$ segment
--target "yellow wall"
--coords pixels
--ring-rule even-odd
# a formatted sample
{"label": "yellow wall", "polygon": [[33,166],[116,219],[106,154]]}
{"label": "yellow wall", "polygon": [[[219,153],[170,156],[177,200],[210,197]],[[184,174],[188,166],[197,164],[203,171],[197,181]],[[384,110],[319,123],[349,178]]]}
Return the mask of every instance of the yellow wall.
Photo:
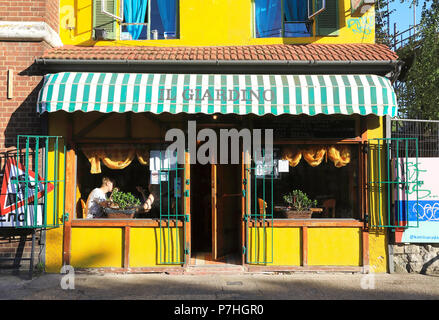
{"label": "yellow wall", "polygon": [[362,266],[361,228],[308,228],[308,265],[321,265],[344,266]]}
{"label": "yellow wall", "polygon": [[269,227],[265,229],[265,247],[264,244],[264,228],[248,228],[249,232],[247,246],[248,254],[248,262],[266,262],[268,263],[265,265],[300,266],[302,259],[301,248],[301,228],[289,228],[283,227],[279,228],[275,227],[273,230]]}
{"label": "yellow wall", "polygon": [[[361,228],[319,228],[308,228],[308,265],[337,266],[362,266]],[[271,228],[265,228],[265,248],[264,245],[264,228],[249,228],[248,249],[248,261],[252,264],[256,264],[266,261],[266,265],[283,266],[299,266],[303,264],[302,257],[302,236],[301,229],[296,227],[274,227],[272,233]],[[272,255],[272,238],[274,242]]]}
{"label": "yellow wall", "polygon": [[[362,252],[360,228],[308,228],[308,265],[336,265],[357,266],[362,265],[361,256]],[[79,267],[102,267],[106,266],[120,267],[122,262],[122,228],[73,228],[72,235],[72,265]],[[160,234],[157,228],[131,228],[130,257],[130,267],[142,267],[159,266],[158,260],[158,241]],[[273,241],[274,256],[271,265],[285,265],[298,266],[302,264],[301,257],[301,228],[273,228]],[[371,229],[369,239],[370,272],[387,272],[387,238],[384,229]],[[59,272],[62,265],[63,228],[47,230],[46,263],[46,271],[51,272]],[[49,115],[49,135],[65,135],[67,120],[66,114],[62,112]],[[367,123],[368,129],[367,134],[369,139],[383,137],[383,119],[375,116],[367,116]],[[383,195],[373,190],[370,198],[371,203],[369,213],[372,220],[376,221],[378,212],[378,197]],[[262,245],[248,247],[251,262],[262,258]],[[272,242],[270,228],[266,228],[267,250],[267,260],[271,260],[271,252]],[[258,241],[261,245],[263,236],[262,229],[258,230],[259,240],[255,240],[257,232],[251,228],[249,242]],[[173,257],[177,256],[176,245],[171,248]],[[86,115],[80,114],[78,119],[82,126],[86,126],[81,120]],[[373,162],[369,168],[372,173],[376,171]],[[384,211],[385,203],[381,201],[381,211]],[[175,233],[171,242],[175,243]],[[180,241],[183,233],[179,233]]]}
{"label": "yellow wall", "polygon": [[[388,271],[387,264],[388,255],[387,248],[387,238],[386,229],[382,228],[371,228],[369,234],[370,272],[377,273],[386,272]],[[386,208],[385,199],[380,191],[372,187],[369,194],[369,219],[374,224],[378,224],[379,206],[381,207],[381,221],[385,223],[385,212]],[[370,139],[383,138],[384,131],[383,124],[383,118],[375,116],[368,116],[367,127],[367,138]],[[375,161],[371,161],[369,169],[370,177],[371,181],[377,181],[378,179],[377,161],[376,156],[373,156]],[[370,151],[371,155],[376,155],[376,143],[371,142]],[[384,155],[382,152],[381,156],[382,162],[380,167],[384,168]],[[381,170],[381,178],[385,179],[385,174],[384,170]]]}
{"label": "yellow wall", "polygon": [[278,44],[287,43],[374,43],[375,39],[374,18],[374,9],[372,8],[365,14],[361,16],[351,16],[350,0],[340,0],[339,5],[340,31],[338,36],[295,38],[271,38],[261,39],[253,38],[252,5],[252,0],[180,0],[180,39],[132,41],[100,41],[96,42],[92,40],[92,0],[60,0],[60,35],[64,45],[135,46],[139,45],[164,46],[209,46],[232,45]]}
{"label": "yellow wall", "polygon": [[76,268],[105,267],[122,267],[123,257],[123,248],[122,239],[123,232],[122,228],[72,228],[71,243],[71,265]]}
{"label": "yellow wall", "polygon": [[[172,266],[172,262],[179,261],[183,261],[184,258],[182,248],[183,250],[183,237],[184,233],[182,228],[176,229],[172,227],[168,232],[167,228],[162,228],[161,237],[161,241],[160,238],[160,228],[131,228],[130,237],[130,267],[155,267]],[[177,229],[179,237],[177,240]],[[160,242],[163,244],[160,247]]]}
{"label": "yellow wall", "polygon": [[[60,272],[62,265],[63,239],[63,230],[62,221],[60,221],[60,226],[57,228],[53,228],[47,229],[46,236],[46,264],[45,268],[46,272]],[[59,125],[61,126],[49,126],[49,135],[54,136],[66,136],[65,126]],[[54,193],[52,192],[48,194],[48,205],[47,209],[48,215],[48,221],[53,222],[53,217]],[[64,187],[61,183],[59,188],[58,199],[59,199],[57,213],[58,217],[61,218],[63,214],[63,195],[62,191]],[[59,156],[60,179],[64,179],[64,156],[62,151]],[[54,154],[53,149],[49,151],[49,168],[54,168]],[[65,122],[64,121],[65,114],[57,114],[57,121]],[[54,171],[49,169],[49,179],[53,178]],[[58,149],[63,150],[63,145],[61,144]]]}

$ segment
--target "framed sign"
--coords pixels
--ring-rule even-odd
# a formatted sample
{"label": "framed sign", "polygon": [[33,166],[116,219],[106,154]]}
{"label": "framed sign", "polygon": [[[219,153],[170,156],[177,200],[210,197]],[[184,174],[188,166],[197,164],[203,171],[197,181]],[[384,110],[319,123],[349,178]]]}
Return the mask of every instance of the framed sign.
{"label": "framed sign", "polygon": [[396,213],[402,214],[404,223],[407,228],[395,230],[395,241],[401,243],[439,243],[439,165],[439,158],[418,158],[417,163],[415,158],[407,158],[407,160],[400,158],[397,164],[400,168],[395,168],[403,171],[407,178],[406,180],[417,180],[418,182],[407,188],[401,186],[398,188],[395,203]]}
{"label": "framed sign", "polygon": [[[15,158],[11,158],[7,160],[4,174],[0,197],[0,227],[16,227],[24,225],[40,225],[43,223],[44,199],[45,194],[51,192],[54,188],[53,184],[49,183],[43,183],[41,177],[36,178],[36,173],[28,169],[26,181],[26,171],[21,163],[17,163]],[[45,189],[45,184],[47,187],[47,192]],[[37,201],[34,200],[36,195]]]}

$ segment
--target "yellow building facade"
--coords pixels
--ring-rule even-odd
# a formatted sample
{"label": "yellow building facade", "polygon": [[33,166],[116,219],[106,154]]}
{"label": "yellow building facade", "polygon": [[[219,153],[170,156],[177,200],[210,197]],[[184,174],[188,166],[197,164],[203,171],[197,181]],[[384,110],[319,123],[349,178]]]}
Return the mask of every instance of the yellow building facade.
{"label": "yellow building facade", "polygon": [[[337,32],[325,36],[317,35],[318,15],[311,20],[308,37],[257,37],[255,17],[256,3],[250,0],[178,0],[177,39],[121,40],[120,20],[114,19],[115,40],[97,40],[94,36],[94,11],[99,10],[95,2],[82,0],[60,0],[60,37],[65,47],[53,49],[38,61],[47,74],[38,103],[41,113],[48,112],[48,134],[65,137],[68,150],[62,158],[67,167],[65,177],[66,197],[59,209],[70,214],[60,227],[46,230],[46,272],[58,272],[65,263],[77,268],[101,268],[108,271],[147,272],[161,270],[187,271],[208,264],[215,264],[221,268],[234,266],[243,271],[264,270],[310,270],[372,272],[387,272],[387,235],[384,229],[371,227],[369,222],[384,214],[385,203],[380,190],[368,189],[368,182],[376,178],[376,167],[381,165],[368,159],[363,146],[373,144],[372,139],[384,138],[384,116],[395,114],[397,106],[389,81],[385,77],[398,60],[391,50],[375,45],[374,8],[353,10],[351,0],[325,1],[336,8]],[[346,170],[346,185],[342,195],[332,195],[342,206],[328,215],[309,219],[288,219],[260,213],[261,208],[252,202],[260,195],[252,189],[261,183],[255,171],[241,161],[238,167],[222,169],[220,164],[201,168],[189,163],[189,153],[185,151],[186,162],[180,166],[181,174],[180,196],[175,196],[176,206],[181,205],[181,212],[137,219],[86,219],[83,210],[91,186],[84,185],[107,173],[119,175],[102,164],[102,172],[94,176],[90,173],[91,159],[84,157],[84,146],[124,145],[147,146],[150,153],[163,147],[166,131],[171,128],[185,129],[192,119],[211,129],[239,128],[286,128],[296,123],[333,132],[342,124],[350,132],[327,137],[305,129],[273,141],[282,153],[285,146],[299,147],[322,146],[328,152],[330,146],[347,146],[351,152],[352,168]],[[166,95],[175,91],[190,94],[203,86],[213,91],[216,75],[227,89],[235,85],[242,89],[246,80],[250,84],[261,72],[270,84],[258,84],[276,93],[276,98],[270,99],[269,111],[254,111],[269,107],[266,101],[253,106],[247,100],[226,102],[216,109],[216,104],[201,103],[176,100],[166,104]],[[176,57],[163,59],[159,56],[161,47],[192,55],[194,50],[209,50],[209,57],[190,56],[186,65]],[[302,158],[300,166],[315,180],[322,179],[325,169],[333,176],[338,174],[327,157],[313,173]],[[245,47],[251,54],[232,63],[218,54],[221,49],[239,50]],[[207,192],[210,196],[206,210],[201,213],[200,190],[204,171],[208,173]],[[273,45],[286,56],[280,58],[285,64],[270,64],[257,54],[268,55]],[[156,58],[138,58],[144,51],[156,48]],[[261,196],[273,212],[276,203],[265,194]],[[116,94],[133,101],[116,105]],[[151,102],[155,92],[165,95],[158,103]],[[105,108],[114,103],[112,109],[102,109],[105,94],[115,100],[105,100]],[[151,93],[142,94],[142,84],[151,86]],[[267,186],[274,189],[282,182],[280,178]],[[311,0],[311,10],[314,14],[320,8]],[[234,253],[233,261],[223,257],[230,252]],[[86,90],[98,92],[85,99]],[[313,193],[312,188],[303,181],[302,187]],[[315,51],[308,53],[308,45],[317,46]],[[144,109],[135,105],[147,99]],[[118,74],[127,75],[127,81],[118,79]],[[120,9],[121,2],[116,2],[113,7]],[[125,51],[120,55],[113,46]],[[228,68],[221,70],[224,59]],[[201,218],[207,213],[209,220]]]}

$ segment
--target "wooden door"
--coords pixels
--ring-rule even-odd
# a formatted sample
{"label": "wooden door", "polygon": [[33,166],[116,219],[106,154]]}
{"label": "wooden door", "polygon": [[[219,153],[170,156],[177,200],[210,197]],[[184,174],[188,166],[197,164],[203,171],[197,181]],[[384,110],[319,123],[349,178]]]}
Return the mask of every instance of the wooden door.
{"label": "wooden door", "polygon": [[221,222],[223,221],[222,216],[222,211],[219,205],[218,198],[219,193],[218,176],[218,171],[220,167],[216,164],[212,164],[211,175],[211,186],[212,206],[211,204],[212,212],[212,257],[215,261],[223,254],[222,228]]}
{"label": "wooden door", "polygon": [[242,197],[241,184],[241,169],[240,165],[217,165],[213,164],[211,176],[212,180],[212,257],[216,260],[234,251],[239,250],[240,246],[240,232],[241,202]]}

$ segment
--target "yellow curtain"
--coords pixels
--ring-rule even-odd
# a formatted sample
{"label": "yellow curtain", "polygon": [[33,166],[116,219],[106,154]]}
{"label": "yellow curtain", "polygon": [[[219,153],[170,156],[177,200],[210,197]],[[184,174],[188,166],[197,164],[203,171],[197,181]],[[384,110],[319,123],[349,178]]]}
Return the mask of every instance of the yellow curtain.
{"label": "yellow curtain", "polygon": [[[125,168],[130,165],[136,155],[136,150],[134,147],[123,145],[113,145],[104,148],[100,147],[90,146],[85,146],[82,150],[85,155],[89,161],[91,165],[90,173],[95,174],[101,173],[101,160],[109,169],[116,169],[120,170]],[[142,156],[145,157],[145,153],[142,153]]]}
{"label": "yellow curtain", "polygon": [[123,145],[125,146],[113,146],[106,148],[102,154],[100,155],[103,163],[110,169],[115,169],[120,170],[125,168],[130,165],[133,160],[135,156],[135,151],[134,147],[130,147]]}
{"label": "yellow curtain", "polygon": [[304,159],[305,159],[310,166],[315,167],[319,165],[322,161],[323,160],[326,153],[326,148],[322,146],[310,146],[301,151]]}
{"label": "yellow curtain", "polygon": [[288,146],[289,147],[283,147],[282,150],[282,160],[288,160],[290,166],[293,167],[297,166],[299,163],[302,157],[302,153],[300,149]]}
{"label": "yellow curtain", "polygon": [[89,147],[84,147],[82,150],[85,155],[90,163],[91,165],[90,173],[94,174],[98,174],[101,173],[101,167],[100,156],[101,152],[102,151],[97,148]]}
{"label": "yellow curtain", "polygon": [[349,163],[350,163],[351,157],[351,152],[349,146],[330,146],[328,149],[328,156],[333,163],[334,163],[335,167],[339,168],[345,166]]}
{"label": "yellow curtain", "polygon": [[136,151],[137,158],[140,164],[144,165],[145,166],[149,164],[149,150],[146,148],[137,148]]}

